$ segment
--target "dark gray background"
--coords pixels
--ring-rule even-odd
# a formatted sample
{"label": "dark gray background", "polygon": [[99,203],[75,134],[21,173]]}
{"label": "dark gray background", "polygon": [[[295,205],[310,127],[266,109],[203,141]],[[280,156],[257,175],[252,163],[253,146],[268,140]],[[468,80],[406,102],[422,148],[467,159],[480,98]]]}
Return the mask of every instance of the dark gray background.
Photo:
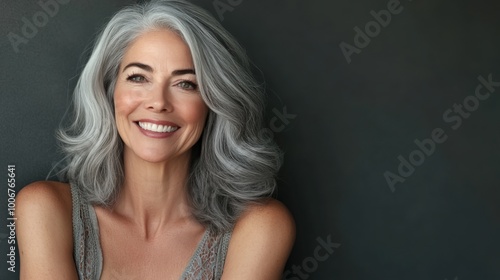
{"label": "dark gray background", "polygon": [[[297,222],[297,240],[286,268],[300,267],[302,273],[292,272],[286,279],[500,279],[500,150],[500,87],[472,111],[456,130],[442,116],[447,110],[473,96],[481,75],[500,82],[500,1],[449,0],[435,1],[427,0],[401,1],[402,10],[391,19],[359,54],[353,54],[349,64],[338,45],[343,41],[354,46],[355,26],[362,28],[374,18],[369,12],[385,9],[392,0],[325,1],[201,0],[195,2],[212,12],[241,43],[265,79],[270,104],[265,111],[270,120],[284,110],[296,117],[276,124],[274,136],[286,153],[285,163],[280,174],[278,198],[289,207]],[[0,112],[0,214],[0,279],[17,279],[18,275],[7,271],[7,164],[16,164],[17,190],[32,181],[44,179],[59,157],[53,133],[62,120],[87,49],[99,29],[119,7],[134,1],[72,1],[60,6],[60,10],[16,53],[7,37],[8,32],[21,34],[23,16],[31,20],[35,13],[42,10],[36,1],[9,1],[0,2],[0,59],[1,63]],[[393,192],[384,178],[384,171],[398,173],[399,155],[407,159],[417,147],[414,141],[429,138],[435,128],[441,128],[447,137],[404,182],[396,184]],[[321,244],[318,238],[336,243],[337,248],[323,261],[314,261],[314,249]],[[235,4],[219,18],[214,6],[219,3]]]}

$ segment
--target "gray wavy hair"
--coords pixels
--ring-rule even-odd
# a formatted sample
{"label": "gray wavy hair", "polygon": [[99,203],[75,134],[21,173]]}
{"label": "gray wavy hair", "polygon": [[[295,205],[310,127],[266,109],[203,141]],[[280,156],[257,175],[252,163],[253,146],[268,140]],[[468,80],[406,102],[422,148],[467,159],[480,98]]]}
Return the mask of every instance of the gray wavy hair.
{"label": "gray wavy hair", "polygon": [[275,176],[281,165],[282,156],[277,146],[261,133],[262,129],[264,103],[261,89],[250,73],[249,62],[243,49],[229,33],[210,15],[203,9],[183,0],[159,0],[127,7],[118,12],[110,21],[97,39],[90,57],[82,72],[75,89],[73,99],[73,122],[67,128],[58,130],[58,138],[63,148],[67,164],[61,171],[62,179],[78,186],[89,203],[109,206],[113,203],[123,182],[123,143],[118,134],[114,118],[113,94],[120,64],[128,45],[144,32],[154,29],[166,28],[179,34],[190,48],[193,59],[201,96],[209,108],[209,114],[201,139],[193,148],[188,184],[191,205],[194,215],[199,221],[215,230],[228,230],[249,203],[258,202],[272,194],[276,185]]}

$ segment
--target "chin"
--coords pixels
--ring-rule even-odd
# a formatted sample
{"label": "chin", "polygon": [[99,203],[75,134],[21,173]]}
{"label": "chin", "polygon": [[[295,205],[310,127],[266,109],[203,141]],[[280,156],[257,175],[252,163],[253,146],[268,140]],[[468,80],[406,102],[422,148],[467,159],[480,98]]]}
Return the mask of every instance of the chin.
{"label": "chin", "polygon": [[163,155],[156,153],[151,154],[149,153],[145,153],[147,154],[137,155],[137,156],[144,161],[151,163],[157,163],[168,162],[168,161],[173,158],[169,155]]}
{"label": "chin", "polygon": [[190,158],[190,154],[189,152],[185,152],[180,154],[177,153],[173,154],[170,152],[164,150],[160,151],[156,150],[149,150],[145,151],[139,151],[134,154],[140,159],[146,162],[153,163],[164,163],[171,162],[175,160],[181,160],[185,158],[185,157]]}

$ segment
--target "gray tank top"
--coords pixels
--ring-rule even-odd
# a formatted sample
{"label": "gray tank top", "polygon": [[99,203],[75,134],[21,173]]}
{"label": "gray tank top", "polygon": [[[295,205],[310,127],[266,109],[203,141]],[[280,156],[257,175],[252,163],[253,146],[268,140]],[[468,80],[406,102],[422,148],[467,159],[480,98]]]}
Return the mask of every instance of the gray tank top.
{"label": "gray tank top", "polygon": [[[76,186],[71,185],[71,189],[73,209],[72,217],[73,221],[73,230],[74,256],[77,272],[80,280],[96,280],[100,279],[102,268],[103,258],[99,238],[99,231],[97,218],[94,210],[92,206],[84,201],[80,192]],[[208,280],[221,278],[229,242],[231,235],[230,231],[219,234],[215,234],[207,228],[194,254],[191,258],[183,274],[180,279],[185,280]]]}

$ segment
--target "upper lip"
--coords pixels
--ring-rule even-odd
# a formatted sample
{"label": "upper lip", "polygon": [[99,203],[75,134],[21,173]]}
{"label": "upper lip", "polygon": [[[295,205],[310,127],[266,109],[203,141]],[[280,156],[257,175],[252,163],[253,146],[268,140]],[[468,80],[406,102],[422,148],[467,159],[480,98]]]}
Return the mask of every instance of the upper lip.
{"label": "upper lip", "polygon": [[139,122],[144,123],[150,123],[160,125],[175,127],[181,127],[175,123],[168,121],[157,120],[145,119],[141,119],[134,122],[139,123]]}

